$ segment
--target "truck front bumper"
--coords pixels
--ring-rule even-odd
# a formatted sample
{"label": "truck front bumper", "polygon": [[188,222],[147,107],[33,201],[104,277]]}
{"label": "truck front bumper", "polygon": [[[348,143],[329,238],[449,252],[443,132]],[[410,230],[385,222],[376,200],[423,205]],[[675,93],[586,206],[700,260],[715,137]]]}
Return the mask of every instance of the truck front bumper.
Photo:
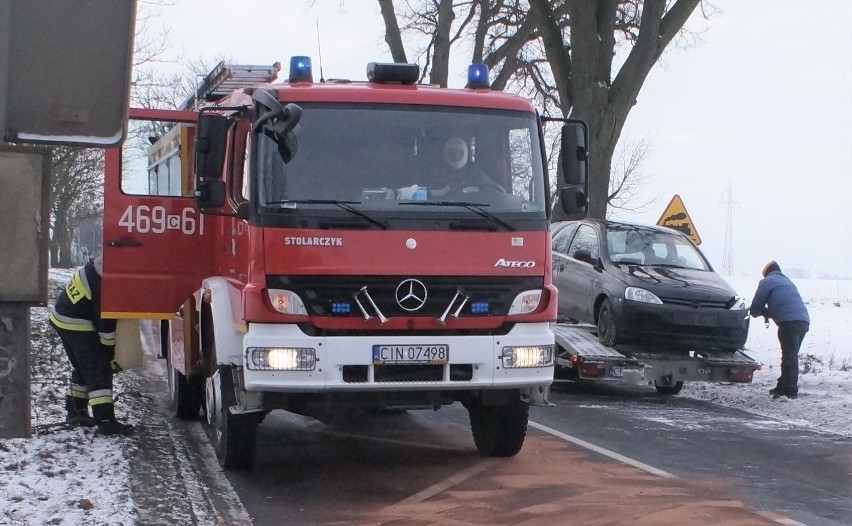
{"label": "truck front bumper", "polygon": [[[518,389],[531,398],[553,382],[554,336],[548,323],[517,324],[508,334],[496,336],[355,336],[315,337],[307,335],[294,325],[251,324],[243,340],[242,364],[246,391],[290,392],[294,393],[364,391],[435,391],[489,389]],[[374,358],[374,346],[430,348],[444,346],[448,353],[447,363],[382,363]],[[293,362],[293,367],[302,370],[283,370],[281,363],[259,365],[255,355],[267,349],[280,349],[306,354]],[[535,366],[512,367],[504,358],[509,352],[546,353],[551,358],[519,364]]]}

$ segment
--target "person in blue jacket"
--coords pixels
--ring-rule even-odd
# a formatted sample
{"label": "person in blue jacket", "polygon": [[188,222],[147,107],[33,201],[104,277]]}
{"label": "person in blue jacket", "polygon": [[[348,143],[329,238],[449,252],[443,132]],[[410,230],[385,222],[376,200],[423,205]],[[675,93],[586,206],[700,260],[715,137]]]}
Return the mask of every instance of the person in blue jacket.
{"label": "person in blue jacket", "polygon": [[788,277],[783,274],[777,262],[773,260],[766,265],[762,272],[763,278],[759,283],[749,310],[751,317],[764,316],[765,320],[772,319],[778,327],[778,337],[782,352],[781,373],[775,388],[770,391],[774,399],[783,396],[793,399],[798,396],[798,374],[799,370],[798,355],[804,336],[808,332],[810,321],[807,309],[795,285]]}

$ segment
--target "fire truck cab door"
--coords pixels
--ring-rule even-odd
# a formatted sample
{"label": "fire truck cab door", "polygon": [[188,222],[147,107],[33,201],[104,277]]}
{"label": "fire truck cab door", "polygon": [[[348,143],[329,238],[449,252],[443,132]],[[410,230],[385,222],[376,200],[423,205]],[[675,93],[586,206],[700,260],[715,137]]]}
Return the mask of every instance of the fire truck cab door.
{"label": "fire truck cab door", "polygon": [[[103,246],[104,261],[101,306],[105,318],[170,319],[181,306],[199,287],[201,280],[212,274],[215,264],[212,249],[212,232],[192,197],[194,182],[191,167],[196,113],[191,111],[145,110],[130,109],[130,137],[122,148],[107,149],[105,155]],[[146,125],[152,129],[168,130],[159,137],[151,137],[155,145],[142,144],[134,130]],[[157,127],[151,127],[151,121],[156,121]]]}

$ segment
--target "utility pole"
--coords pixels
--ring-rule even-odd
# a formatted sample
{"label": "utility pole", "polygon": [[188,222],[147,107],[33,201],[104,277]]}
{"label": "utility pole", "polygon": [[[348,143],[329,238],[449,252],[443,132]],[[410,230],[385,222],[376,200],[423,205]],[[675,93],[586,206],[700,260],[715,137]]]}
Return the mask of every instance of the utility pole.
{"label": "utility pole", "polygon": [[734,274],[733,253],[733,204],[740,204],[732,199],[732,186],[729,180],[729,185],[724,195],[724,199],[721,203],[726,205],[726,217],[725,236],[723,250],[723,260],[721,274],[727,276],[731,276]]}

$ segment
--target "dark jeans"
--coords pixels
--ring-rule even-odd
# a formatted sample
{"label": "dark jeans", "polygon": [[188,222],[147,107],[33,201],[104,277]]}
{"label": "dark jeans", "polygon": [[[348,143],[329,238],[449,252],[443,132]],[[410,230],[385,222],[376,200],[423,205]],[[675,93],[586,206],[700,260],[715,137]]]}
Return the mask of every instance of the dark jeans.
{"label": "dark jeans", "polygon": [[782,351],[781,372],[777,387],[786,392],[797,394],[798,388],[798,376],[799,370],[798,355],[803,339],[809,328],[809,323],[801,321],[791,321],[789,322],[783,322],[778,324],[778,337]]}

